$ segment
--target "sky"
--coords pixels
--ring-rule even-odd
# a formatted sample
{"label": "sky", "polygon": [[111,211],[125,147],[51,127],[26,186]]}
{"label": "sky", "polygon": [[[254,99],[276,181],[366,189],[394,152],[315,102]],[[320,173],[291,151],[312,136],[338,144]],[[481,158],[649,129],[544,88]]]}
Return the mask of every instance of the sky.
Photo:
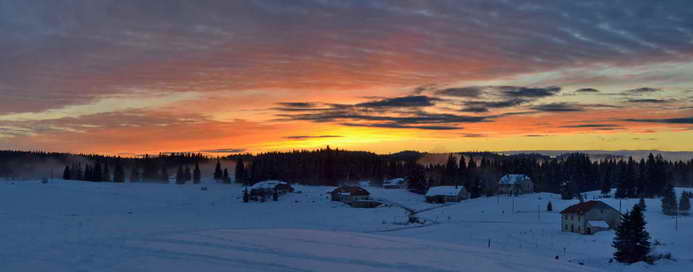
{"label": "sky", "polygon": [[394,0],[390,1],[268,0],[229,1],[129,0],[0,0],[0,149],[88,152],[121,155],[166,152],[202,152],[220,154],[331,147],[387,153],[408,150],[431,152],[525,150],[621,150],[650,149],[693,152],[693,2],[636,0],[620,1],[436,1]]}

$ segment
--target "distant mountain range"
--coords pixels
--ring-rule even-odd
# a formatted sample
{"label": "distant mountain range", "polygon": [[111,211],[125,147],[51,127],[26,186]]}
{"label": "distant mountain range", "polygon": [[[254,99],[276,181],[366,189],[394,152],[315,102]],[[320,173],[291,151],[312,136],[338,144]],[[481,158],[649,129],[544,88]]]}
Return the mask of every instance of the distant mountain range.
{"label": "distant mountain range", "polygon": [[[636,161],[647,157],[650,153],[655,154],[661,154],[666,160],[679,161],[687,161],[693,159],[693,151],[669,151],[647,150],[619,150],[615,151],[599,150],[524,150],[522,151],[510,151],[488,152],[453,152],[465,154],[465,156],[482,157],[488,157],[500,154],[509,155],[521,155],[557,157],[565,154],[578,152],[588,154],[592,160],[600,160],[608,158],[615,158],[613,159],[633,157]],[[447,158],[447,153],[426,153],[414,151],[402,151],[389,155],[400,159],[409,158],[417,158],[425,157],[437,162],[444,162]]]}

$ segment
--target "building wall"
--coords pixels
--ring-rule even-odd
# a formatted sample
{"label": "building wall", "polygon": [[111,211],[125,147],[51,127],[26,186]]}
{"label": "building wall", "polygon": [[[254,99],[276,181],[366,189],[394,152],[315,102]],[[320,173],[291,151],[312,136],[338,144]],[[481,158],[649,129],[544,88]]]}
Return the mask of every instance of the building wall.
{"label": "building wall", "polygon": [[562,214],[561,227],[562,231],[567,232],[573,232],[585,234],[590,233],[587,231],[589,227],[592,233],[598,231],[598,229],[593,229],[588,225],[588,221],[602,220],[607,222],[611,229],[613,229],[617,227],[620,221],[620,213],[611,207],[604,206],[594,208],[582,215],[576,213],[574,214]]}

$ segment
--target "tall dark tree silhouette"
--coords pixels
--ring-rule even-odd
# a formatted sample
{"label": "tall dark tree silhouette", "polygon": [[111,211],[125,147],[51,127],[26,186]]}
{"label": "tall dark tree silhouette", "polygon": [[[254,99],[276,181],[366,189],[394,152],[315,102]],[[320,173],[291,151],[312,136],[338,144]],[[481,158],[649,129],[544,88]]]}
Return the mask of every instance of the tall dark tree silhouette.
{"label": "tall dark tree silhouette", "polygon": [[137,166],[135,165],[134,164],[131,168],[130,179],[129,177],[130,182],[140,182],[141,180],[141,178],[139,170]]}
{"label": "tall dark tree silhouette", "polygon": [[220,162],[218,159],[217,161],[214,172],[214,179],[218,181],[222,180],[223,178],[223,174]]}
{"label": "tall dark tree silhouette", "polygon": [[246,174],[244,162],[242,158],[239,158],[236,162],[235,171],[234,176],[235,174],[235,182],[245,184],[246,182],[247,175]]}
{"label": "tall dark tree silhouette", "polygon": [[675,215],[677,210],[678,204],[677,198],[672,185],[671,186],[670,184],[665,187],[662,199],[661,198],[662,208],[662,212],[666,215]]}
{"label": "tall dark tree silhouette", "polygon": [[614,256],[617,261],[624,263],[633,263],[647,260],[650,249],[650,234],[645,230],[646,222],[640,206],[635,204],[630,212],[628,212],[622,216],[621,222],[616,231],[616,234],[612,246],[616,249]]}
{"label": "tall dark tree silhouette", "polygon": [[229,182],[230,184],[230,177],[228,172],[228,168],[224,168],[222,176],[223,182],[228,184]]}
{"label": "tall dark tree silhouette", "polygon": [[201,181],[201,172],[199,167],[199,163],[196,163],[195,166],[195,168],[193,172],[193,183],[195,184],[199,184]]}
{"label": "tall dark tree silhouette", "polygon": [[70,168],[69,166],[65,166],[63,174],[63,178],[64,180],[68,180],[72,179],[72,174],[71,176]]}
{"label": "tall dark tree silhouette", "polygon": [[113,175],[113,182],[120,183],[124,183],[125,181],[125,171],[121,162],[120,159],[117,159],[115,163],[115,167]]}

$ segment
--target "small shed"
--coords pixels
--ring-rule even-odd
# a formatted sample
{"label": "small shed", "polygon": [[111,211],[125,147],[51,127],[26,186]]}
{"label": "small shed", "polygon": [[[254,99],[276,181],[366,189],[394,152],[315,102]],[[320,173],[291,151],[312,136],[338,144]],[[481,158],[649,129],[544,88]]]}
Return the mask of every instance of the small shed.
{"label": "small shed", "polygon": [[329,193],[331,196],[331,200],[334,201],[349,202],[363,200],[368,200],[370,196],[369,192],[361,187],[357,186],[346,185],[338,187]]}
{"label": "small shed", "polygon": [[383,181],[383,188],[386,189],[403,189],[407,188],[407,183],[406,179],[402,178],[393,178],[395,179],[390,179]]}
{"label": "small shed", "polygon": [[250,186],[242,189],[243,194],[247,189],[250,199],[255,200],[269,198],[275,194],[280,195],[295,191],[291,185],[286,182],[277,180],[267,180],[265,181],[258,182]]}
{"label": "small shed", "polygon": [[574,232],[584,234],[592,234],[601,231],[616,228],[620,222],[621,215],[618,211],[602,201],[588,201],[573,205],[561,211],[562,218],[561,223],[562,232]]}
{"label": "small shed", "polygon": [[507,174],[502,177],[499,181],[498,193],[503,194],[511,194],[516,195],[534,192],[534,185],[531,179],[527,175],[519,174]]}
{"label": "small shed", "polygon": [[465,199],[469,199],[469,194],[466,189],[462,186],[436,186],[428,189],[425,196],[427,202],[432,203],[458,202]]}

